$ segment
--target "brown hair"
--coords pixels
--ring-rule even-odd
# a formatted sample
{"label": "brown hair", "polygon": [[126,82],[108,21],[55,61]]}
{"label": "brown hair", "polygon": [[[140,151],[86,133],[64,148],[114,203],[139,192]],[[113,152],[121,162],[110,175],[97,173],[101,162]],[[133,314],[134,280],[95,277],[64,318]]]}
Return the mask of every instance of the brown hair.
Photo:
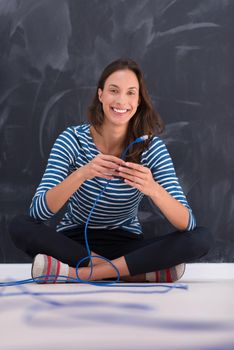
{"label": "brown hair", "polygon": [[[136,112],[129,122],[128,127],[125,144],[125,147],[136,138],[145,135],[151,136],[160,134],[164,129],[164,124],[159,114],[154,108],[150,97],[147,90],[146,84],[141,71],[137,63],[129,59],[119,59],[109,64],[103,71],[99,79],[95,96],[88,110],[88,120],[98,133],[99,133],[104,119],[104,115],[101,103],[98,96],[98,89],[104,89],[105,82],[110,75],[116,71],[121,70],[131,70],[136,74],[139,84],[139,100],[140,102]],[[140,156],[144,149],[148,146],[150,139],[136,144],[131,147],[126,157],[126,161],[140,163]]]}

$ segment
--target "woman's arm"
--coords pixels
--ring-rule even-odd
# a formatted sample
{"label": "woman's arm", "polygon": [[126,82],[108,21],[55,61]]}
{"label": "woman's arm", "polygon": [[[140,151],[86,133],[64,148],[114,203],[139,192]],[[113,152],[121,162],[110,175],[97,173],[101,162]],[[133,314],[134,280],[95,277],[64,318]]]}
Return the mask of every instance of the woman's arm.
{"label": "woman's arm", "polygon": [[136,188],[149,197],[150,197],[153,202],[160,210],[167,220],[175,227],[180,230],[185,230],[189,228],[190,216],[190,212],[188,208],[181,203],[169,193],[159,184],[155,181],[153,177],[150,169],[141,165],[128,162],[126,164],[128,168],[120,167],[119,170],[120,170],[119,175],[123,177],[125,182],[132,186]]}
{"label": "woman's arm", "polygon": [[125,182],[131,186],[136,188],[143,193],[151,198],[153,202],[160,210],[169,222],[175,227],[180,230],[193,230],[196,226],[196,221],[191,209],[180,185],[170,156],[164,143],[159,138],[155,138],[150,147],[145,153],[142,158],[143,165],[127,162],[125,167],[120,167],[119,170],[120,171],[119,175],[123,177]]}
{"label": "woman's arm", "polygon": [[59,184],[47,191],[46,195],[46,199],[47,205],[52,212],[55,213],[64,205],[71,196],[82,184],[85,180],[91,179],[97,176],[107,179],[111,179],[113,174],[120,164],[124,165],[124,161],[116,157],[111,155],[107,155],[99,154],[88,163],[75,171]]}
{"label": "woman's arm", "polygon": [[[36,219],[42,220],[46,220],[50,218],[54,215],[55,209],[54,205],[50,203],[58,201],[57,191],[53,191],[53,195],[49,198],[49,206],[47,203],[47,192],[56,187],[66,179],[71,171],[74,167],[74,163],[79,151],[77,140],[74,134],[73,128],[69,127],[59,135],[54,144],[51,150],[46,169],[33,197],[29,210],[29,215]],[[68,182],[74,180],[74,176],[69,178]],[[65,184],[67,187],[67,180]],[[60,202],[59,206],[62,204]]]}
{"label": "woman's arm", "polygon": [[82,173],[81,168],[75,171],[71,174],[64,180],[60,183],[47,191],[45,195],[45,198],[48,209],[54,214],[58,212],[64,205],[76,190],[81,186],[84,181],[84,179]]}
{"label": "woman's arm", "polygon": [[147,165],[150,169],[153,175],[155,182],[155,186],[151,194],[149,195],[153,201],[159,208],[169,221],[177,228],[181,230],[193,230],[196,226],[196,220],[194,215],[181,186],[175,170],[173,162],[165,144],[159,137],[155,137],[147,155]]}
{"label": "woman's arm", "polygon": [[59,136],[52,147],[45,172],[32,200],[29,211],[29,215],[40,220],[46,220],[50,218],[63,207],[75,191],[79,189],[83,182],[96,176],[108,179],[110,179],[113,172],[112,170],[117,168],[121,164],[125,163],[117,157],[100,154],[88,163],[85,165],[77,169],[76,164],[76,160],[79,155],[79,146],[78,141],[74,133],[73,128],[69,127],[63,132]]}
{"label": "woman's arm", "polygon": [[189,209],[187,208],[177,200],[173,197],[161,186],[156,182],[155,181],[154,186],[152,186],[151,194],[149,196],[155,205],[159,208],[162,213],[173,226],[180,230],[185,230],[188,228],[189,224]]}

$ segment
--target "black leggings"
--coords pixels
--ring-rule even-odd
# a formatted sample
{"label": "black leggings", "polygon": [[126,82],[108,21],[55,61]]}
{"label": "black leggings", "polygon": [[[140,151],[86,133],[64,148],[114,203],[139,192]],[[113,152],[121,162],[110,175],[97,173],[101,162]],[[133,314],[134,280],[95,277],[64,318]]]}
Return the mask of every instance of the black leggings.
{"label": "black leggings", "polygon": [[[174,266],[183,263],[190,262],[203,256],[209,251],[212,240],[212,238],[208,230],[202,227],[198,227],[192,231],[177,231],[161,236],[147,239],[142,236],[119,229],[112,230],[88,229],[87,234],[90,250],[98,255],[100,255],[112,260],[119,257],[124,256],[131,276],[139,274],[159,270]],[[22,215],[14,218],[10,225],[10,234],[15,245],[26,253],[32,257],[39,253],[50,255],[71,266],[75,267],[78,261],[87,256],[84,237],[84,229],[76,229],[58,232],[53,228],[46,225],[41,221]],[[89,260],[87,260],[79,266],[88,266]]]}

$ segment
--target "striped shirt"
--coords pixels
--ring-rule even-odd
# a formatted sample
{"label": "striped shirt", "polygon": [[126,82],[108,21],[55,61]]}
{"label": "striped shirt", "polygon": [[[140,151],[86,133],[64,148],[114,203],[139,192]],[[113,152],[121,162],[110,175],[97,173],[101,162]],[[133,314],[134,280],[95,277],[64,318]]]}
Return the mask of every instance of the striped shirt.
{"label": "striped shirt", "polygon": [[[83,166],[89,162],[100,153],[96,146],[90,133],[90,124],[85,124],[69,127],[59,135],[54,144],[50,154],[45,172],[32,200],[29,212],[31,217],[41,220],[46,220],[52,217],[54,214],[49,208],[46,202],[46,192],[63,181],[69,175],[77,169]],[[89,223],[89,228],[96,229],[106,229],[110,230],[118,228],[138,234],[142,234],[142,229],[138,217],[138,208],[141,200],[144,194],[137,189],[132,187],[127,184],[120,178],[115,178],[110,181],[98,202],[91,216]],[[195,228],[196,224],[194,216],[180,185],[170,156],[164,142],[158,137],[154,136],[151,141],[147,149],[142,152],[141,159],[141,164],[149,168],[151,171],[155,180],[169,193],[189,210],[189,221],[187,230],[191,230]],[[104,178],[97,177],[85,181],[71,197],[68,201],[66,211],[61,221],[57,226],[57,231],[62,231],[71,229],[84,227],[93,204],[102,189],[107,182]]]}

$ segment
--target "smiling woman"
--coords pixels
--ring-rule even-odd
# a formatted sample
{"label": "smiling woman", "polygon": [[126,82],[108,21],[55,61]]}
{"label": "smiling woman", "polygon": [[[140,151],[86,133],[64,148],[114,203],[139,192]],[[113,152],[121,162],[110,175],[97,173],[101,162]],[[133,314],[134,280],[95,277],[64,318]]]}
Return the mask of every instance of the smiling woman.
{"label": "smiling woman", "polygon": [[[196,226],[195,218],[177,178],[172,160],[164,143],[159,136],[164,127],[160,117],[153,107],[140,68],[134,61],[120,59],[109,64],[104,70],[98,82],[95,96],[88,113],[89,122],[81,125],[69,127],[57,138],[51,151],[46,170],[33,198],[28,215],[17,217],[11,223],[10,232],[15,245],[34,258],[32,272],[33,278],[43,275],[53,275],[52,282],[65,282],[58,276],[62,274],[68,282],[70,277],[76,278],[76,265],[81,261],[78,277],[83,280],[97,280],[115,277],[117,268],[122,280],[130,282],[143,282],[147,281],[170,282],[178,280],[183,274],[186,262],[199,258],[208,252],[211,241],[210,233],[204,228]],[[176,230],[170,234],[150,239],[145,239],[138,217],[139,204],[144,195],[149,197]],[[63,207],[67,202],[67,211],[55,230],[42,222],[49,219]],[[90,213],[88,236],[93,258],[84,260],[88,253],[85,243],[83,231]],[[108,179],[108,187],[97,203],[95,202],[100,191],[106,185]],[[124,159],[123,152],[128,144],[134,143]],[[112,265],[99,257],[112,259]],[[46,277],[43,282],[52,281]],[[92,263],[92,273],[90,277],[90,267]],[[93,212],[94,201],[96,205]]]}
{"label": "smiling woman", "polygon": [[[133,60],[118,60],[113,62],[106,67],[101,75],[97,85],[96,93],[88,112],[88,120],[92,126],[91,131],[95,136],[97,143],[103,143],[108,136],[109,145],[112,144],[106,152],[114,151],[113,147],[118,145],[119,153],[131,142],[136,138],[145,135],[159,135],[164,129],[164,124],[160,116],[154,108],[148,93],[145,81],[142,73],[138,65]],[[150,140],[137,144],[129,150],[126,159],[127,160],[139,163],[141,154],[148,145]],[[119,134],[116,141],[113,140],[114,134],[118,130]],[[106,137],[102,137],[102,132],[106,132]],[[114,129],[110,126],[114,124]]]}
{"label": "smiling woman", "polygon": [[91,129],[92,136],[97,147],[105,154],[111,154],[120,156],[126,146],[126,136],[129,122],[136,112],[139,104],[139,84],[135,73],[128,69],[124,70],[120,70],[113,73],[108,77],[103,88],[104,89],[98,88],[98,98],[102,105],[103,113],[103,119],[101,128],[99,128],[92,126]]}

